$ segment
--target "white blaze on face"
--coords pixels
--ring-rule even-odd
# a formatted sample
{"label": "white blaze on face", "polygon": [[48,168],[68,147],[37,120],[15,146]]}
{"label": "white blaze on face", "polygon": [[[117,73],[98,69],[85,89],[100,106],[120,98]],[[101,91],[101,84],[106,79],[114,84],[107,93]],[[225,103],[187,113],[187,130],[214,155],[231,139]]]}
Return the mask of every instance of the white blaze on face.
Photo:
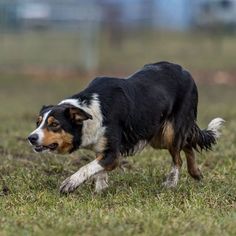
{"label": "white blaze on face", "polygon": [[62,101],[57,105],[65,104],[69,104],[79,108],[92,115],[92,119],[90,119],[83,121],[81,143],[80,148],[87,147],[93,145],[95,150],[96,148],[96,144],[98,144],[100,139],[103,138],[105,131],[105,127],[102,126],[103,120],[102,112],[101,111],[99,99],[97,94],[93,94],[93,97],[89,106],[85,104],[78,99],[67,99]]}
{"label": "white blaze on face", "polygon": [[38,128],[34,130],[30,135],[37,134],[39,138],[38,139],[37,143],[40,145],[41,144],[44,137],[43,129],[42,128],[44,125],[51,110],[47,112],[43,115],[43,117],[42,121]]}

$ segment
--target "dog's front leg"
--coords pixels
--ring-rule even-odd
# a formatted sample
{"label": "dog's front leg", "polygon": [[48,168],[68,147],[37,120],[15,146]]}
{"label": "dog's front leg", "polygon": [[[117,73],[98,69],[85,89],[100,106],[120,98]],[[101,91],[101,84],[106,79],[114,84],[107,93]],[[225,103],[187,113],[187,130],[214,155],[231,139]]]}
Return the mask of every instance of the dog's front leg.
{"label": "dog's front leg", "polygon": [[95,160],[82,167],[75,173],[71,176],[62,182],[61,186],[60,187],[60,192],[62,193],[66,193],[73,192],[77,187],[90,178],[96,174],[97,174],[103,171],[105,169],[99,164],[99,160],[97,159],[95,159]]}
{"label": "dog's front leg", "polygon": [[100,193],[101,192],[107,188],[108,188],[108,175],[106,171],[103,171],[99,173],[94,176],[95,182],[95,191],[96,193]]}

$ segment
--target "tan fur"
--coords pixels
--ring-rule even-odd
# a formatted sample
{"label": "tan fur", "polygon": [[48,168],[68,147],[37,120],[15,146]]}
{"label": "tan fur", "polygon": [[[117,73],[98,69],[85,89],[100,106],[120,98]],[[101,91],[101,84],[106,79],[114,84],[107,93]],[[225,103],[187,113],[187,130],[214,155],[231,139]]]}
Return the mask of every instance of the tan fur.
{"label": "tan fur", "polygon": [[163,139],[166,146],[168,147],[172,146],[172,145],[174,138],[174,130],[172,124],[170,122],[166,122],[163,129]]}
{"label": "tan fur", "polygon": [[98,154],[96,157],[97,160],[99,161],[103,159],[103,155],[102,154]]}
{"label": "tan fur", "polygon": [[94,146],[94,149],[96,153],[100,153],[104,152],[105,148],[106,150],[107,144],[107,138],[103,136],[103,138],[102,136]]}
{"label": "tan fur", "polygon": [[150,143],[150,144],[153,148],[162,149],[160,148],[165,148],[169,149],[172,145],[174,140],[174,131],[173,126],[171,122],[165,122],[162,129],[161,130],[158,134],[154,136]]}
{"label": "tan fur", "polygon": [[[116,168],[119,164],[119,158],[115,159],[114,160],[111,164],[104,166],[103,166],[106,171],[111,171]],[[96,157],[96,159],[98,162],[102,160],[104,157],[104,155],[102,154],[98,154]]]}
{"label": "tan fur", "polygon": [[43,119],[43,117],[42,116],[38,116],[36,123],[39,125],[40,125]]}
{"label": "tan fur", "polygon": [[185,148],[184,151],[186,156],[187,164],[188,171],[191,176],[195,179],[200,180],[202,177],[201,171],[199,169],[196,161],[194,152],[192,148]]}
{"label": "tan fur", "polygon": [[49,125],[51,125],[55,120],[56,119],[52,116],[50,116],[49,118],[48,116],[47,123]]}
{"label": "tan fur", "polygon": [[58,144],[58,148],[57,149],[58,153],[66,153],[70,151],[73,146],[73,137],[71,134],[67,133],[63,130],[60,132],[55,132],[49,131],[46,127],[44,130],[43,128],[44,137],[42,141],[42,145],[47,146],[53,143],[57,143]]}
{"label": "tan fur", "polygon": [[179,169],[182,167],[182,162],[183,164],[182,159],[180,153],[180,151],[173,149],[169,149],[170,154],[171,154],[174,165],[175,166]]}
{"label": "tan fur", "polygon": [[70,108],[69,111],[70,111],[70,115],[71,119],[75,120],[77,123],[81,123],[82,121],[86,119],[86,117],[80,112],[79,111],[77,108]]}
{"label": "tan fur", "polygon": [[104,166],[104,169],[107,171],[111,171],[115,169],[119,164],[119,162],[116,158],[113,163],[109,165]]}

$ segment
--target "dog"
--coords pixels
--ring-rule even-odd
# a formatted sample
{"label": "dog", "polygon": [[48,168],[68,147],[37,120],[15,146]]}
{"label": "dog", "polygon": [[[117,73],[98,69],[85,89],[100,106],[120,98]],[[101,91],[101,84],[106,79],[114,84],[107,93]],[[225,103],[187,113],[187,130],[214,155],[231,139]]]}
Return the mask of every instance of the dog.
{"label": "dog", "polygon": [[121,157],[133,155],[148,145],[156,149],[167,149],[172,157],[173,166],[164,184],[167,187],[175,187],[178,182],[182,163],[180,152],[185,152],[188,172],[194,179],[199,180],[203,177],[195,159],[195,151],[210,150],[220,136],[219,130],[225,120],[221,118],[215,118],[209,124],[207,129],[201,130],[196,122],[197,116],[198,94],[197,87],[190,73],[179,65],[168,62],[157,62],[159,63],[148,64],[132,75],[126,78],[102,77],[95,78],[83,91],[68,98],[55,105],[43,106],[39,114],[37,122],[37,128],[29,135],[28,139],[35,152],[43,152],[50,151],[64,154],[73,152],[81,148],[93,150],[96,155],[95,159],[80,169],[61,184],[60,189],[62,193],[72,192],[80,185],[92,177],[95,178],[95,191],[99,192],[108,187],[108,172],[116,168]]}

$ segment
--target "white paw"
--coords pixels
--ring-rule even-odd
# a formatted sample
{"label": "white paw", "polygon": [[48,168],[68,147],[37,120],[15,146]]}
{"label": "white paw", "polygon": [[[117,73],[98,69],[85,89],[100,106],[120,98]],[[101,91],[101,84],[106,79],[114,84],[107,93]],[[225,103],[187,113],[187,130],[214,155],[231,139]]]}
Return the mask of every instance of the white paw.
{"label": "white paw", "polygon": [[109,185],[108,184],[106,181],[99,181],[101,182],[97,182],[95,186],[95,192],[98,193],[99,193],[108,188]]}
{"label": "white paw", "polygon": [[162,186],[169,188],[175,188],[176,187],[178,182],[177,181],[167,180],[166,181],[162,183]]}
{"label": "white paw", "polygon": [[63,193],[67,193],[72,192],[80,185],[88,179],[87,172],[84,171],[85,169],[83,166],[79,171],[74,174],[63,181],[60,187],[60,192]]}
{"label": "white paw", "polygon": [[62,182],[61,186],[60,187],[60,192],[62,193],[66,193],[73,192],[76,188],[87,180],[91,177],[100,172],[104,170],[104,168],[100,165],[99,165],[97,160],[95,160],[84,166],[78,171],[68,178]]}
{"label": "white paw", "polygon": [[173,167],[166,180],[162,185],[168,188],[173,188],[177,186],[179,178],[179,170],[175,167]]}
{"label": "white paw", "polygon": [[69,193],[74,191],[81,183],[79,180],[72,175],[73,176],[69,177],[63,181],[60,187],[60,192],[63,193]]}
{"label": "white paw", "polygon": [[95,177],[95,192],[97,193],[101,192],[107,188],[108,188],[108,176],[106,172],[104,172],[97,174]]}

